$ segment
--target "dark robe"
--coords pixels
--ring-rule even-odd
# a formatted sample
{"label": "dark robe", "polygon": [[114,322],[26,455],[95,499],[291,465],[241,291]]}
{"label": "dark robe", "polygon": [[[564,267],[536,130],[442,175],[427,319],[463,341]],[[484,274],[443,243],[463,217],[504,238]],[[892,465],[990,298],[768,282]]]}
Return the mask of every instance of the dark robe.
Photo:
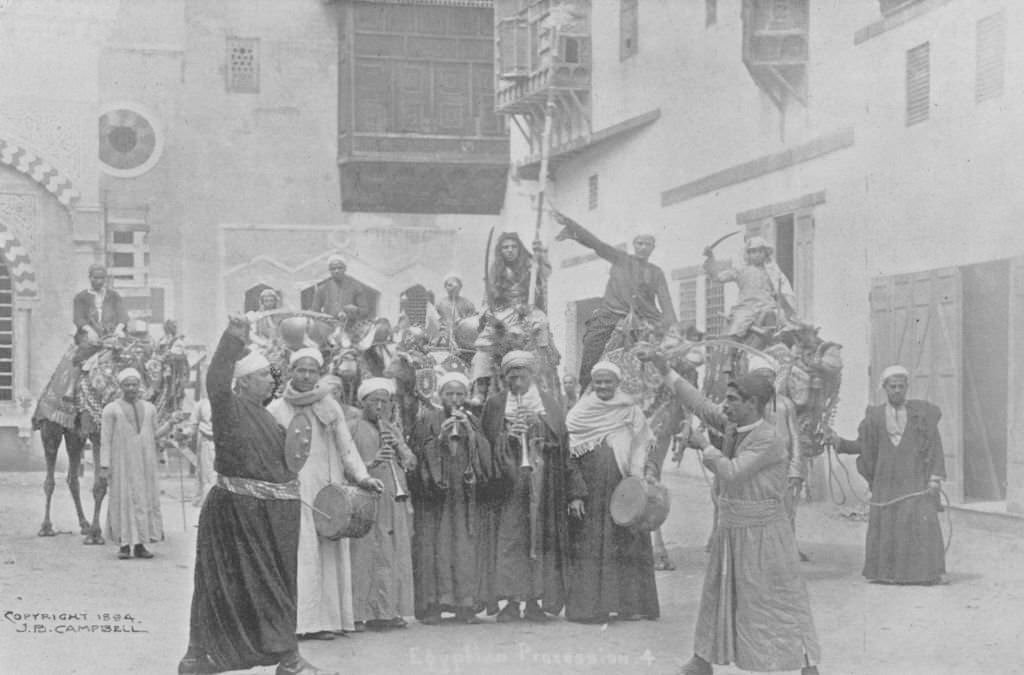
{"label": "dark robe", "polygon": [[[839,451],[858,455],[857,468],[870,486],[872,504],[879,504],[925,490],[930,476],[945,477],[944,456],[938,428],[941,411],[936,405],[920,400],[911,400],[906,403],[907,423],[899,445],[894,447],[886,429],[885,404],[869,407],[859,427],[857,441],[841,441]],[[904,583],[926,583],[938,581],[945,570],[944,549],[938,517],[938,500],[930,495],[923,495],[885,506],[870,506],[863,575],[870,580]]]}
{"label": "dark robe", "polygon": [[[540,392],[545,411],[538,433],[543,433],[543,442],[539,444],[539,455],[543,460],[539,476],[540,488],[536,534],[531,529],[530,504],[532,470],[520,468],[521,450],[518,438],[510,437],[505,430],[505,409],[508,393],[504,391],[490,397],[484,407],[482,426],[503,475],[503,490],[491,492],[495,497],[486,501],[481,518],[487,520],[486,537],[481,537],[479,553],[483,558],[480,564],[480,600],[485,602],[489,613],[495,613],[499,599],[540,600],[544,611],[557,615],[564,606],[567,541],[567,514],[566,479],[568,456],[568,441],[563,411],[549,395]],[[536,543],[536,559],[531,560],[531,537]]]}
{"label": "dark robe", "polygon": [[111,334],[118,324],[127,324],[129,318],[121,297],[114,289],[106,288],[101,313],[96,311],[94,294],[90,288],[77,293],[73,300],[73,320],[76,328],[80,330],[87,326],[91,326],[96,332],[101,337]]}
{"label": "dark robe", "polygon": [[612,520],[610,510],[611,495],[623,478],[612,448],[604,442],[580,458],[569,458],[568,500],[583,499],[585,508],[584,519],[569,518],[569,570],[567,578],[566,618],[577,621],[598,619],[614,612],[620,616],[643,615],[652,619],[660,616],[650,533],[619,526]]}
{"label": "dark robe", "polygon": [[[264,499],[238,494],[217,485],[210,490],[199,517],[190,630],[190,649],[206,653],[222,670],[238,670],[277,663],[287,653],[296,650],[296,575],[301,503],[296,499]],[[263,406],[233,395],[231,387],[234,364],[245,352],[242,340],[224,333],[209,366],[206,384],[211,406],[215,449],[215,471],[222,476],[254,479],[271,483],[288,483],[297,477],[285,464],[285,431]]]}
{"label": "dark robe", "polygon": [[411,431],[410,445],[418,460],[416,470],[409,475],[414,508],[413,562],[416,618],[423,618],[431,607],[446,611],[476,607],[478,590],[476,537],[479,532],[476,486],[489,484],[493,465],[489,444],[480,430],[479,422],[470,416],[471,429],[462,428],[460,437],[452,442],[449,432],[440,429],[448,414],[439,409],[423,410]]}

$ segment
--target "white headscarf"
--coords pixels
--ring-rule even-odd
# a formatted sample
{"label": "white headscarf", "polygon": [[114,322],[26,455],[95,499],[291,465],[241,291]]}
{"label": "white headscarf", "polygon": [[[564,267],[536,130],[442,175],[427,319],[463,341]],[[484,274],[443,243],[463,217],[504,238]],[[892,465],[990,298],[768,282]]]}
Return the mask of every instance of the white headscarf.
{"label": "white headscarf", "polygon": [[462,384],[466,389],[468,393],[470,386],[469,379],[463,374],[457,371],[449,371],[439,377],[437,383],[437,390],[439,393],[443,392],[445,386],[453,382]]}
{"label": "white headscarf", "polygon": [[141,374],[134,368],[129,367],[120,371],[117,376],[117,380],[119,384],[130,378],[134,378],[141,383],[142,379]]}
{"label": "white headscarf", "polygon": [[909,382],[910,375],[909,371],[902,365],[895,364],[888,367],[882,373],[880,381],[880,387],[883,387],[888,379],[895,376],[902,376],[908,379]]}
{"label": "white headscarf", "polygon": [[235,363],[233,375],[235,379],[241,378],[271,366],[266,357],[260,352],[253,350],[244,356]]}
{"label": "white headscarf", "polygon": [[361,401],[373,392],[380,390],[386,391],[390,395],[394,395],[396,391],[395,383],[392,379],[380,377],[374,377],[363,381],[360,385],[357,391],[357,398]]}
{"label": "white headscarf", "polygon": [[293,352],[290,357],[289,362],[290,365],[294,365],[299,360],[303,358],[312,358],[321,368],[324,364],[323,354],[318,349],[311,347],[304,347]]}

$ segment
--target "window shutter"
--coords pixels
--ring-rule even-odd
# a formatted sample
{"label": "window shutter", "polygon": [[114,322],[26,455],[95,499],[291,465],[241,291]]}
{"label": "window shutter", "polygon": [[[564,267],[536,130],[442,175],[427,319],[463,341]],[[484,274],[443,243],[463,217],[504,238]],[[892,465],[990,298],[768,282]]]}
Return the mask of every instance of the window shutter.
{"label": "window shutter", "polygon": [[796,312],[805,321],[812,321],[813,317],[814,232],[815,224],[813,216],[809,213],[797,213],[795,220],[794,244],[795,248],[794,273],[794,287],[797,298]]}
{"label": "window shutter", "polygon": [[1001,11],[978,20],[976,27],[976,71],[975,98],[978,103],[1001,96],[1004,88],[1005,36],[1005,12]]}
{"label": "window shutter", "polygon": [[260,47],[259,38],[248,38],[228,37],[227,42],[227,91],[235,93],[259,93],[260,71],[259,65]]}
{"label": "window shutter", "polygon": [[0,401],[12,401],[14,397],[14,319],[13,283],[7,266],[0,259]]}
{"label": "window shutter", "polygon": [[906,125],[909,126],[929,119],[930,97],[930,43],[927,42],[908,50],[906,60]]}
{"label": "window shutter", "polygon": [[715,337],[721,336],[727,328],[727,315],[725,303],[725,286],[708,275],[705,287],[705,331],[708,336]]}
{"label": "window shutter", "polygon": [[620,0],[620,60],[624,60],[632,56],[638,52],[638,0]]}

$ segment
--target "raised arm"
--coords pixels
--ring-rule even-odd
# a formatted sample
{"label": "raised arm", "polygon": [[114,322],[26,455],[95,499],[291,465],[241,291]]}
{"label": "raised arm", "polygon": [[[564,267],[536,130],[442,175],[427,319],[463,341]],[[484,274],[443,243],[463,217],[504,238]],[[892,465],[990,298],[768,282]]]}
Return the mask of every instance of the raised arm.
{"label": "raised arm", "polygon": [[608,261],[614,263],[620,260],[628,254],[604,242],[577,222],[555,211],[555,220],[565,228],[557,237],[559,240],[572,239],[584,246],[591,249],[598,255]]}
{"label": "raised arm", "polygon": [[708,399],[698,390],[673,370],[669,370],[666,378],[666,382],[673,392],[679,405],[691,411],[708,426],[724,431],[728,422],[727,418],[718,406]]}
{"label": "raised arm", "polygon": [[709,447],[704,450],[704,464],[725,484],[743,482],[766,467],[779,463],[786,462],[788,458],[784,444],[777,437],[768,442],[759,443],[753,447],[741,451],[735,458],[729,459],[717,448]]}
{"label": "raised arm", "polygon": [[231,403],[232,392],[232,383],[235,363],[244,355],[249,323],[243,318],[233,317],[229,326],[222,336],[210,363],[207,373],[206,386],[212,412]]}

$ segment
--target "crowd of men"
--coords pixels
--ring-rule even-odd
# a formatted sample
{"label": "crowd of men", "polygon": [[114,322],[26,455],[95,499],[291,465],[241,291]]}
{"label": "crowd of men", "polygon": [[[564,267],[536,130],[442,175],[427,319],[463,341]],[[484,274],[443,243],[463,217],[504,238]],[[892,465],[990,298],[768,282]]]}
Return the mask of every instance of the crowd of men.
{"label": "crowd of men", "polygon": [[[232,316],[212,358],[206,378],[207,399],[194,412],[202,510],[198,527],[189,643],[178,674],[207,673],[277,664],[277,674],[325,675],[299,654],[299,639],[331,640],[343,633],[404,628],[409,617],[437,626],[448,613],[459,623],[477,623],[485,613],[500,622],[546,622],[559,615],[583,623],[658,619],[660,611],[650,533],[616,524],[609,513],[612,493],[625,477],[656,483],[661,469],[651,452],[655,436],[639,405],[622,390],[623,371],[600,357],[613,330],[626,315],[665,325],[674,321],[663,272],[649,261],[655,238],[637,236],[634,255],[610,247],[559,213],[565,236],[588,246],[613,264],[604,302],[587,325],[579,392],[558,399],[537,383],[543,365],[534,351],[510,350],[499,359],[500,385],[477,407],[466,400],[489,365],[475,358],[468,374],[453,369],[436,379],[437,406],[423,408],[409,428],[395,426],[395,381],[379,376],[361,380],[355,407],[344,402],[340,379],[317,348],[297,343],[289,352],[286,382],[276,398],[270,362],[253,343],[263,328],[258,317]],[[700,449],[702,463],[714,476],[715,519],[691,658],[682,675],[707,675],[717,663],[758,671],[795,670],[816,675],[820,654],[794,531],[794,480],[804,479],[789,450],[794,431],[785,398],[776,396],[773,371],[757,364],[729,383],[723,403],[715,405],[675,371],[657,347],[640,343],[633,353],[661,372],[676,404],[716,433],[710,436],[693,424],[684,441]],[[872,490],[864,577],[883,583],[937,583],[945,571],[937,501],[944,473],[938,407],[906,398],[910,373],[895,366],[882,375],[887,402],[868,409],[855,441],[830,436],[838,452],[857,455],[857,466]],[[123,395],[103,410],[101,475],[112,482],[108,529],[123,558],[153,556],[145,545],[163,538],[155,482],[155,439],[161,435],[151,405],[139,399],[140,373],[127,369],[118,375]],[[740,285],[740,301],[732,315],[730,336],[741,340],[769,305],[788,321],[793,315],[792,291],[770,262],[771,246],[753,238],[745,267],[722,272],[709,254],[708,272]],[[314,497],[331,483],[348,483],[378,496],[377,519],[364,537],[334,540],[317,535]],[[523,282],[530,283],[529,255],[516,236],[502,236],[497,245],[491,303],[520,311]],[[101,334],[121,329],[121,311],[99,268],[91,270],[92,288],[75,300],[76,322]],[[331,259],[331,278],[316,291],[317,311],[367,317],[365,293],[346,279],[343,261]],[[460,281],[450,276],[441,308],[452,322],[474,310],[459,298]]]}

